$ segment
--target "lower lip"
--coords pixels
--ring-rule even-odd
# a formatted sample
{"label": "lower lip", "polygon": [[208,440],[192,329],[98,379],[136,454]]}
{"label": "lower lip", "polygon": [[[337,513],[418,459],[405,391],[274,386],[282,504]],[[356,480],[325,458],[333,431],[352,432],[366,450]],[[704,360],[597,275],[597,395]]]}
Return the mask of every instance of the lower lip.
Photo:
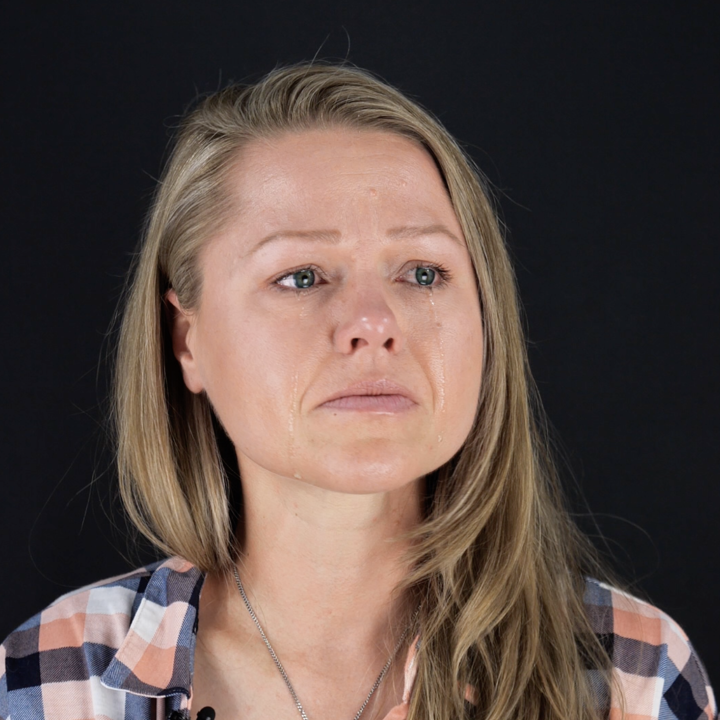
{"label": "lower lip", "polygon": [[394,394],[396,395],[362,395],[346,396],[324,403],[321,407],[326,409],[389,413],[394,413],[404,411],[409,409],[416,404],[406,396]]}

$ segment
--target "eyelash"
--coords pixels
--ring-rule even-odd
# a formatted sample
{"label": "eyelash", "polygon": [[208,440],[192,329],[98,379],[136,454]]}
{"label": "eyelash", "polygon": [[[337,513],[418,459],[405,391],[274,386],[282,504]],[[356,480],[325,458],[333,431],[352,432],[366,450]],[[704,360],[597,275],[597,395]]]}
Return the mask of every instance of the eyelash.
{"label": "eyelash", "polygon": [[[417,283],[408,283],[420,289],[438,289],[447,285],[452,278],[452,274],[448,268],[436,263],[422,263],[418,262],[406,271],[409,272],[422,268],[432,269],[436,272],[437,280],[433,285],[428,286],[424,286]],[[277,289],[282,292],[288,291],[297,294],[306,294],[318,288],[318,286],[314,285],[307,289],[287,287],[279,284],[280,281],[285,279],[300,271],[307,270],[311,270],[322,278],[322,273],[318,267],[314,265],[307,265],[295,269],[285,273],[272,281],[273,286]]]}

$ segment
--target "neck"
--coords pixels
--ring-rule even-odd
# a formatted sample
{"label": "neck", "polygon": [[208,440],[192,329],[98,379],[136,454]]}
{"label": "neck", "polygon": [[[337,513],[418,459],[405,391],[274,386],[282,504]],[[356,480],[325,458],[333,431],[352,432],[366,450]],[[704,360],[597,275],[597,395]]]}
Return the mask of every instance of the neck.
{"label": "neck", "polygon": [[404,560],[409,545],[398,538],[420,521],[419,482],[385,493],[354,495],[325,490],[297,480],[259,473],[243,481],[244,515],[244,540],[239,569],[250,598],[262,615],[266,615],[283,635],[287,631],[296,637],[305,630],[319,641],[336,642],[340,636],[360,640],[359,635],[366,635],[365,642],[374,645],[406,608],[394,592],[408,570]]}
{"label": "neck", "polygon": [[[399,538],[419,523],[421,480],[391,492],[363,495],[332,493],[299,481],[243,471],[244,522],[238,568],[248,599],[299,694],[310,717],[355,713],[397,644],[414,610],[414,601],[395,592],[409,570],[405,559],[409,543]],[[198,641],[201,670],[204,658],[215,674],[222,676],[230,668],[243,668],[242,677],[260,673],[263,687],[277,683],[278,676],[230,573],[227,577],[209,574],[202,592]],[[373,700],[373,712],[386,713],[401,701],[404,685],[402,661],[394,663]],[[208,684],[207,694],[216,697],[234,693],[235,679],[228,684]],[[409,635],[400,654],[406,652]],[[287,705],[283,690],[281,706]]]}

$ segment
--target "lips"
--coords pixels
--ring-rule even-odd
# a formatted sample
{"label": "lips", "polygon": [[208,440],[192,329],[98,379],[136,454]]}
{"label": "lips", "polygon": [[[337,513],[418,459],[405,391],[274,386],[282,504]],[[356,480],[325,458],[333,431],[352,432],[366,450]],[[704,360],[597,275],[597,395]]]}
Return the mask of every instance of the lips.
{"label": "lips", "polygon": [[405,387],[388,379],[381,379],[377,380],[366,380],[355,383],[333,394],[324,401],[320,407],[331,409],[350,410],[366,410],[380,412],[395,412],[407,409],[417,404],[409,390]]}

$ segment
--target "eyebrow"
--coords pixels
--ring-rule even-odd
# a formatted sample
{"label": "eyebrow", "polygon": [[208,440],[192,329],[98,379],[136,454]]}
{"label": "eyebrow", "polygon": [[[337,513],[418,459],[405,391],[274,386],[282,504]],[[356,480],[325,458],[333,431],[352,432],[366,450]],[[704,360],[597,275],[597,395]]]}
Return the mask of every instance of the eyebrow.
{"label": "eyebrow", "polygon": [[300,239],[325,242],[328,243],[337,243],[341,238],[341,233],[336,230],[326,230],[294,231],[282,231],[268,235],[261,239],[247,254],[247,257],[255,253],[262,247],[274,241],[290,239]]}
{"label": "eyebrow", "polygon": [[459,245],[464,248],[464,243],[443,224],[435,224],[426,226],[407,226],[389,229],[387,236],[393,239],[404,239],[430,235],[444,235]]}
{"label": "eyebrow", "polygon": [[[294,231],[282,231],[268,235],[261,239],[247,254],[247,257],[255,253],[262,247],[274,241],[290,239],[310,240],[335,244],[341,240],[341,233],[336,230],[324,230]],[[425,226],[404,226],[390,229],[387,233],[387,237],[394,240],[407,239],[430,235],[443,235],[464,248],[464,243],[442,223]]]}

